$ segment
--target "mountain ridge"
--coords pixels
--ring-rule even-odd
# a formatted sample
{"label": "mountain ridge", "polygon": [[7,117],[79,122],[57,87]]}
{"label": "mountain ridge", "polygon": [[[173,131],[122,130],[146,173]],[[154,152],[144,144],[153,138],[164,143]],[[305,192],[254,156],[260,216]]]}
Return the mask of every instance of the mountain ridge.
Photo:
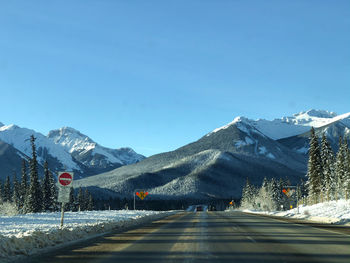
{"label": "mountain ridge", "polygon": [[275,140],[281,139],[294,136],[308,131],[312,127],[318,128],[339,120],[343,122],[346,126],[350,127],[350,112],[343,114],[339,115],[334,112],[322,110],[310,109],[312,110],[304,111],[294,114],[293,116],[287,117],[276,118],[272,120],[260,119],[255,120],[240,116],[235,118],[233,121],[222,127],[215,129],[207,135],[214,133],[220,129],[224,129],[234,124],[238,121],[243,121],[248,122],[265,135]]}
{"label": "mountain ridge", "polygon": [[[290,184],[295,184],[305,177],[307,166],[307,158],[310,129],[314,124],[316,133],[320,136],[325,133],[335,151],[340,135],[350,140],[350,113],[339,115],[333,112],[324,111],[308,110],[289,117],[284,117],[270,121],[262,119],[252,120],[245,117],[237,117],[231,122],[204,135],[197,140],[187,144],[173,151],[157,154],[146,158],[136,153],[130,148],[111,149],[102,146],[74,128],[66,127],[50,131],[47,136],[40,134],[34,135],[53,147],[61,147],[65,152],[87,177],[79,176],[78,170],[74,187],[89,187],[99,198],[116,196],[131,198],[135,189],[145,189],[150,192],[150,198],[174,199],[179,198],[240,198],[241,190],[247,178],[254,184],[260,184],[264,177],[269,178],[273,177],[290,180]],[[27,156],[16,149],[16,142],[7,138],[11,132],[21,139],[21,144],[25,144],[29,157],[30,151],[29,137],[31,130],[13,125],[4,126],[0,127],[0,142],[5,140],[2,148],[7,150],[6,158],[11,154]],[[50,154],[51,147],[38,146],[38,155],[43,162],[44,157],[49,158],[53,171],[64,168],[58,157]],[[5,157],[0,150],[0,166]]]}
{"label": "mountain ridge", "polygon": [[[101,146],[93,141],[92,139],[73,128],[65,127],[57,130],[68,130],[73,134],[82,138],[88,143],[77,142],[76,147],[81,151],[69,151],[69,147],[56,142],[52,137],[46,136],[34,130],[26,128],[22,128],[16,125],[13,124],[9,125],[0,125],[0,141],[10,145],[16,149],[20,156],[31,156],[30,136],[33,135],[36,139],[37,158],[40,165],[43,165],[44,161],[48,161],[50,170],[56,173],[63,170],[69,170],[75,172],[75,178],[80,178],[114,169],[118,167],[140,161],[146,157],[135,152],[130,148],[111,149]],[[0,164],[6,162],[14,163],[14,161],[9,159],[18,159],[14,156],[11,158],[9,154],[5,155],[0,155]],[[12,176],[11,169],[5,169],[1,175],[6,177],[8,175]],[[19,162],[17,167],[21,167],[21,162]],[[49,132],[52,136],[54,130]],[[104,160],[110,158],[108,162]],[[67,135],[66,139],[69,139]],[[7,167],[4,163],[4,167]]]}
{"label": "mountain ridge", "polygon": [[[153,198],[160,198],[167,199],[193,197],[207,198],[211,197],[220,198],[240,197],[242,187],[248,177],[252,183],[260,184],[264,177],[288,178],[292,184],[299,183],[300,179],[305,177],[307,166],[307,156],[292,147],[282,139],[278,140],[273,139],[260,130],[256,122],[243,117],[236,117],[233,121],[224,126],[218,128],[203,136],[198,140],[181,147],[173,151],[154,155],[138,163],[118,168],[103,174],[93,176],[76,182],[77,186],[92,187],[114,191],[122,196],[131,197],[134,189],[139,188],[146,189]],[[304,138],[308,142],[307,134],[311,128],[310,124],[319,123],[328,123],[327,127],[323,126],[317,128],[320,133],[328,127],[334,126],[340,133],[345,126],[341,121],[350,117],[346,114],[339,115],[338,119],[332,120],[338,116],[334,113],[325,114],[325,111],[318,114],[314,109],[294,115],[297,119],[298,124],[286,124],[288,128],[295,125],[304,127],[301,134],[305,134]],[[272,128],[275,124],[271,120]],[[306,118],[303,122],[301,118]],[[277,125],[278,130],[281,125]]]}

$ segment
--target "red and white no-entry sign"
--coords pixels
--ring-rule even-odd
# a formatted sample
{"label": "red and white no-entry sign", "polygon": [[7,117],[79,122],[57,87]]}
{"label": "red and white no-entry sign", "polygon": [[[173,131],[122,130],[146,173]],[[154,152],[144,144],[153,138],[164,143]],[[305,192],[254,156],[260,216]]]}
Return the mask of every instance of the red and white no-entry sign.
{"label": "red and white no-entry sign", "polygon": [[71,172],[60,172],[58,177],[58,181],[61,186],[72,186],[73,178],[73,173]]}

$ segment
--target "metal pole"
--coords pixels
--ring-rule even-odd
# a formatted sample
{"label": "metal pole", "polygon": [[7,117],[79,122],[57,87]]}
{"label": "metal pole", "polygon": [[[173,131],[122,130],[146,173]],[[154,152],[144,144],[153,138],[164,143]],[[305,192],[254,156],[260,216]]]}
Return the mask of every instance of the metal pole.
{"label": "metal pole", "polygon": [[65,203],[62,203],[61,212],[61,222],[60,227],[62,228],[63,227],[64,213],[64,209]]}
{"label": "metal pole", "polygon": [[297,212],[299,215],[299,210],[298,199],[299,201],[298,196],[298,187],[296,186],[284,186],[287,188],[296,189],[295,193],[297,201]]}

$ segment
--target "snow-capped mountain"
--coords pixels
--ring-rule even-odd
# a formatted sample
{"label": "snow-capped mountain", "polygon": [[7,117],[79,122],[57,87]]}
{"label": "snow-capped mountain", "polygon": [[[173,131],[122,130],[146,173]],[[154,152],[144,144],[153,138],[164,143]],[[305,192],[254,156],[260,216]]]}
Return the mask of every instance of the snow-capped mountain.
{"label": "snow-capped mountain", "polygon": [[309,131],[311,127],[317,128],[325,126],[339,121],[348,127],[350,127],[350,113],[339,115],[335,114],[337,113],[321,110],[315,110],[310,110],[298,113],[290,117],[283,117],[279,119],[275,119],[271,121],[263,119],[253,120],[242,117],[238,117],[234,119],[234,121],[220,128],[216,129],[212,132],[207,135],[209,135],[219,130],[224,129],[236,123],[238,119],[243,119],[265,135],[275,140],[290,137],[304,133]]}
{"label": "snow-capped mountain", "polygon": [[[12,170],[16,170],[21,167],[21,163],[18,158],[28,159],[32,152],[30,141],[30,137],[32,134],[36,138],[35,145],[36,143],[38,161],[41,166],[47,159],[50,170],[55,172],[63,170],[70,170],[75,172],[75,178],[80,178],[108,171],[124,165],[140,161],[145,157],[138,154],[129,148],[111,149],[100,146],[85,135],[72,128],[62,128],[58,130],[51,131],[47,137],[42,134],[33,130],[13,125],[0,125],[0,142],[3,143],[3,149],[13,147],[13,151],[7,151],[5,156],[5,151],[0,151],[0,168],[3,163],[12,163],[17,165],[12,168],[4,164],[8,169],[2,170],[1,177],[12,176]],[[6,148],[4,145],[8,145]]]}
{"label": "snow-capped mountain", "polygon": [[64,127],[57,130],[50,131],[47,137],[52,140],[55,144],[60,145],[68,152],[77,160],[82,163],[86,166],[93,168],[104,169],[109,169],[119,167],[123,165],[131,164],[139,161],[145,158],[145,157],[135,152],[130,148],[112,149],[107,148],[100,145],[95,142],[87,136],[72,128],[68,127]]}
{"label": "snow-capped mountain", "polygon": [[33,130],[25,128],[21,128],[15,125],[7,125],[0,127],[0,140],[7,143],[11,145],[19,151],[27,156],[31,156],[32,151],[30,141],[30,137],[32,134],[36,138],[35,142],[37,150],[37,158],[39,163],[43,164],[46,159],[49,162],[50,168],[55,171],[64,169],[65,168],[74,171],[78,172],[82,172],[82,168],[72,157],[64,148],[54,143],[44,135]]}
{"label": "snow-capped mountain", "polygon": [[[341,118],[337,121],[335,121],[321,127],[315,128],[315,133],[320,139],[324,133],[326,136],[334,152],[338,151],[339,145],[339,138],[341,137],[346,140],[350,142],[350,125],[347,125],[349,118]],[[279,138],[278,142],[298,153],[302,154],[307,155],[309,148],[309,143],[310,131],[294,136],[280,139]]]}
{"label": "snow-capped mountain", "polygon": [[315,126],[318,132],[326,131],[328,136],[334,136],[338,140],[339,136],[348,133],[347,126],[350,114],[337,115],[331,112],[311,110],[272,121],[262,120],[252,120],[242,117],[237,117],[230,123],[211,132],[195,142],[189,144],[174,151],[155,155],[135,164],[118,168],[112,171],[77,181],[78,186],[94,188],[101,194],[101,189],[108,189],[121,195],[131,197],[134,189],[146,189],[153,197],[174,199],[185,198],[223,198],[240,197],[242,188],[247,178],[253,183],[257,184],[261,183],[264,177],[288,178],[292,184],[299,183],[301,178],[305,176],[307,165],[307,155],[293,146],[296,141],[284,141],[302,135],[303,141],[308,143],[308,136],[311,126]]}
{"label": "snow-capped mountain", "polygon": [[315,127],[316,133],[320,136],[325,133],[336,152],[339,135],[350,140],[350,113],[340,115],[325,111],[309,110],[292,116],[273,120],[253,120],[242,117],[238,117],[228,124],[205,135],[197,141],[184,146],[174,151],[155,155],[145,159],[128,148],[114,150],[101,146],[85,135],[74,129],[67,127],[52,131],[46,136],[29,129],[21,128],[14,125],[0,127],[0,139],[3,143],[3,148],[0,144],[0,163],[7,161],[1,149],[7,149],[7,156],[11,153],[16,155],[31,156],[29,138],[32,133],[37,139],[38,155],[42,161],[48,158],[49,163],[56,165],[52,170],[57,171],[58,167],[64,167],[75,169],[78,176],[93,175],[76,181],[76,186],[88,187],[95,190],[101,198],[106,191],[106,196],[117,195],[131,197],[135,189],[147,189],[152,197],[173,199],[188,198],[223,198],[240,197],[242,187],[248,177],[253,184],[260,184],[264,177],[288,178],[292,184],[298,183],[305,175],[307,166],[308,139],[311,126]]}

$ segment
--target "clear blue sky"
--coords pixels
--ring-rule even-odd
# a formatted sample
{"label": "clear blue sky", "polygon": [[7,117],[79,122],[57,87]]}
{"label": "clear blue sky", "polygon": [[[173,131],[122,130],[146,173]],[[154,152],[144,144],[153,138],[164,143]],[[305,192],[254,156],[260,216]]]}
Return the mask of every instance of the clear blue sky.
{"label": "clear blue sky", "polygon": [[289,115],[312,108],[330,110],[340,113],[350,112],[350,0],[301,0],[279,1],[219,0],[133,1],[125,0],[9,1],[1,0],[0,5],[0,122],[34,129],[46,135],[49,130],[67,126],[74,127],[104,146],[115,148],[127,146],[146,156],[175,149],[198,139],[210,131],[227,123],[237,116],[271,119]]}

